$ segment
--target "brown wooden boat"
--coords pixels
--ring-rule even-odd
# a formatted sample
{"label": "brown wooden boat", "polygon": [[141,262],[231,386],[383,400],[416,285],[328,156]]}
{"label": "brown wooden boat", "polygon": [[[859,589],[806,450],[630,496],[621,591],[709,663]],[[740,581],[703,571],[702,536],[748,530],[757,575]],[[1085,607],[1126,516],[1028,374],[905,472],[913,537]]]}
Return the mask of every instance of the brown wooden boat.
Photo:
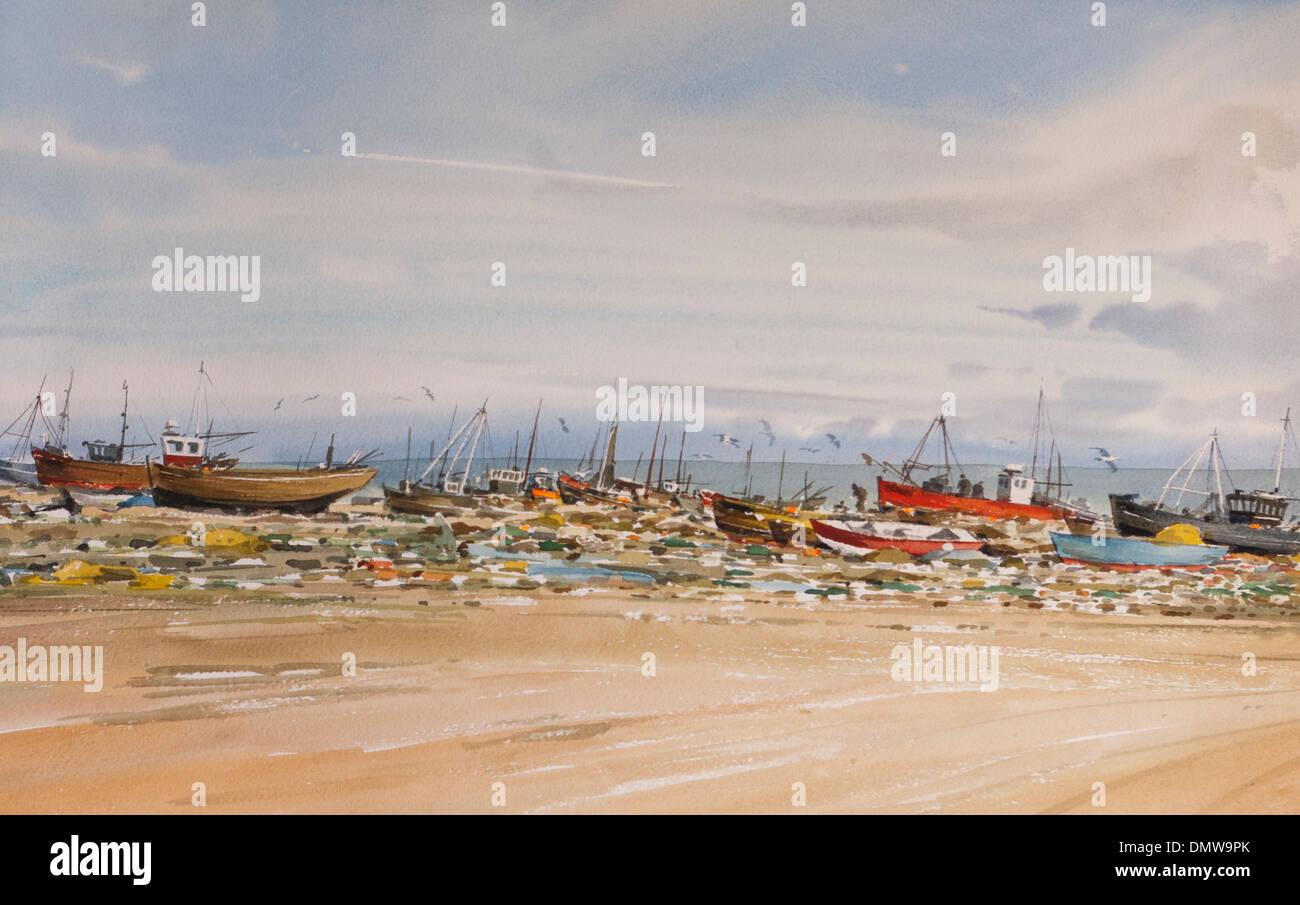
{"label": "brown wooden boat", "polygon": [[65,454],[46,449],[33,447],[31,453],[35,466],[37,478],[42,485],[61,486],[104,491],[136,492],[149,484],[145,464],[124,463],[119,461],[101,461],[77,459]]}
{"label": "brown wooden boat", "polygon": [[720,531],[734,540],[750,543],[805,546],[815,541],[816,536],[806,515],[793,510],[781,510],[740,499],[715,494],[712,505],[715,523]]}
{"label": "brown wooden boat", "polygon": [[157,505],[185,508],[217,508],[231,510],[264,510],[269,509],[307,513],[324,510],[330,503],[359,490],[372,480],[378,470],[372,467],[344,467],[301,470],[278,468],[237,468],[226,470],[212,470],[147,463],[148,477]]}

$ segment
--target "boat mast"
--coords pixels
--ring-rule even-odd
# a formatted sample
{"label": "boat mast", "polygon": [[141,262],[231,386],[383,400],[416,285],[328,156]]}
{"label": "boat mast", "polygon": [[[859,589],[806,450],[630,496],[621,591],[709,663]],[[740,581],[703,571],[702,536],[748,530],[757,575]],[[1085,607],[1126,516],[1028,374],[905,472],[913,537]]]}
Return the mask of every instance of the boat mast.
{"label": "boat mast", "polygon": [[1277,458],[1274,493],[1280,493],[1280,481],[1286,444],[1287,434],[1289,430],[1290,418],[1290,408],[1288,407],[1282,423],[1283,424]]}
{"label": "boat mast", "polygon": [[535,441],[540,415],[540,411],[543,400],[539,398],[539,403],[536,414],[527,454],[527,459],[524,472],[523,484],[522,486],[526,487],[531,466]]}
{"label": "boat mast", "polygon": [[676,472],[675,483],[679,492],[681,491],[682,475],[682,469],[684,453],[685,433],[684,429],[681,436],[681,445],[679,451],[679,459]]}
{"label": "boat mast", "polygon": [[124,395],[124,400],[122,416],[122,424],[120,440],[117,458],[118,463],[123,462],[125,447],[125,441],[127,429],[127,419],[129,392],[127,383],[124,381],[123,385]]}
{"label": "boat mast", "polygon": [[668,440],[668,436],[665,436],[660,453],[660,464],[657,483],[657,489],[662,491],[663,487],[663,479],[664,463],[666,459],[666,448]]}
{"label": "boat mast", "polygon": [[410,459],[410,455],[412,432],[412,427],[408,425],[408,434],[406,446],[406,456],[403,481],[403,490],[409,483]]}
{"label": "boat mast", "polygon": [[747,497],[752,495],[751,467],[752,453],[752,441],[746,455],[746,459],[744,480],[743,489],[743,495]]}
{"label": "boat mast", "polygon": [[[1034,436],[1033,457],[1031,467],[1031,478],[1036,478],[1036,468],[1038,455],[1040,444],[1040,434],[1044,403],[1044,392],[1040,383],[1040,390],[1036,412],[1034,427]],[[1049,454],[1048,462],[1049,470],[1049,492],[1050,490],[1050,468],[1051,458]]]}
{"label": "boat mast", "polygon": [[777,506],[779,507],[783,500],[782,492],[783,488],[783,478],[786,459],[786,451],[783,447],[782,457],[779,474],[778,487]]}
{"label": "boat mast", "polygon": [[473,442],[470,449],[465,469],[465,475],[461,485],[463,490],[468,490],[471,476],[472,463],[479,438],[482,432],[483,426],[486,421],[486,399],[476,416],[478,421],[478,425],[475,430]]}
{"label": "boat mast", "polygon": [[601,469],[597,479],[597,490],[606,490],[612,487],[614,483],[616,448],[618,421],[614,420],[611,424],[607,442],[602,459]]}
{"label": "boat mast", "polygon": [[70,372],[69,382],[65,391],[65,400],[62,412],[59,417],[58,439],[57,443],[60,448],[66,450],[66,430],[69,417],[69,410],[70,393],[75,373],[75,369]]}
{"label": "boat mast", "polygon": [[[475,423],[475,419],[470,419],[454,435],[450,437],[447,443],[441,451],[432,457],[430,464],[417,479],[416,483],[422,483],[430,474],[440,461],[444,461],[444,469],[439,472],[438,479],[440,483],[446,473],[445,462],[446,456],[458,439]],[[455,455],[458,459],[460,450],[465,445],[462,439]]]}
{"label": "boat mast", "polygon": [[1222,517],[1228,513],[1225,496],[1223,490],[1221,469],[1222,461],[1222,456],[1218,441],[1216,428],[1212,436],[1212,445],[1211,457],[1217,489],[1218,512]]}
{"label": "boat mast", "polygon": [[644,490],[644,494],[648,496],[651,487],[656,451],[659,443],[660,429],[662,424],[663,414],[661,410],[652,447],[650,460],[648,466],[646,481]]}

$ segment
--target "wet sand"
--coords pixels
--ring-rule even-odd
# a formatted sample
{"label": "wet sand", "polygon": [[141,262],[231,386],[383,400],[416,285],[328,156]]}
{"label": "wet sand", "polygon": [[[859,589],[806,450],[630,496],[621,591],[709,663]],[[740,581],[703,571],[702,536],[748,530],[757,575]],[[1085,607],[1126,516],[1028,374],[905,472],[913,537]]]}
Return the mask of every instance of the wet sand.
{"label": "wet sand", "polygon": [[[0,683],[0,810],[25,813],[380,812],[641,813],[1235,813],[1294,812],[1300,804],[1300,618],[1287,598],[1207,608],[1175,587],[1172,603],[1098,610],[1074,590],[1055,597],[979,594],[967,570],[951,567],[943,589],[823,595],[758,591],[741,581],[541,583],[508,572],[481,586],[449,583],[432,574],[386,585],[387,579],[304,581],[282,586],[131,588],[124,581],[12,585],[0,590],[0,644],[104,644],[107,676],[98,694],[66,683]],[[920,637],[925,644],[997,646],[998,689],[983,693],[974,683],[894,681],[891,651]],[[122,533],[109,522],[77,524],[59,556],[95,557],[70,545],[92,533]],[[28,548],[47,526],[9,524],[9,561]],[[130,530],[165,530],[153,513]],[[191,803],[196,781],[206,786],[206,806]],[[807,556],[802,567],[826,570],[831,561]],[[1257,673],[1243,676],[1243,654],[1254,655]],[[644,654],[654,654],[654,676],[643,674]],[[1095,805],[1097,782],[1105,783],[1105,805]],[[349,653],[357,675],[343,674]],[[251,533],[250,521],[226,520]]]}

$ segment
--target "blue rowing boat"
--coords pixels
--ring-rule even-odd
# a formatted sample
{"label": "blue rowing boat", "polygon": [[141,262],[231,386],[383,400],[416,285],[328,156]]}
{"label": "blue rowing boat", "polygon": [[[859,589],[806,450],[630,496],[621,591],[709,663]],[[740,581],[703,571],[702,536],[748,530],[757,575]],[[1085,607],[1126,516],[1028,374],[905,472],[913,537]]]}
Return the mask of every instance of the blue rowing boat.
{"label": "blue rowing boat", "polygon": [[1164,543],[1138,538],[1110,536],[1102,538],[1096,544],[1092,536],[1052,532],[1050,538],[1060,559],[1065,563],[1107,566],[1120,569],[1163,568],[1204,568],[1219,562],[1228,552],[1228,547],[1200,544]]}

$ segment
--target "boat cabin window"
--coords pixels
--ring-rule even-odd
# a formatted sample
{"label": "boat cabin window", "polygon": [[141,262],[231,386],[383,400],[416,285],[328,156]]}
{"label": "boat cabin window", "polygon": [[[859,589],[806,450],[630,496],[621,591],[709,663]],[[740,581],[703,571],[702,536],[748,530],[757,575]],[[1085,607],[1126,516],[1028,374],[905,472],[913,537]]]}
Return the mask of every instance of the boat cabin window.
{"label": "boat cabin window", "polygon": [[169,441],[169,445],[174,452],[182,452],[182,444],[178,441]]}
{"label": "boat cabin window", "polygon": [[197,442],[189,442],[189,451],[192,453],[197,453],[199,448]]}

